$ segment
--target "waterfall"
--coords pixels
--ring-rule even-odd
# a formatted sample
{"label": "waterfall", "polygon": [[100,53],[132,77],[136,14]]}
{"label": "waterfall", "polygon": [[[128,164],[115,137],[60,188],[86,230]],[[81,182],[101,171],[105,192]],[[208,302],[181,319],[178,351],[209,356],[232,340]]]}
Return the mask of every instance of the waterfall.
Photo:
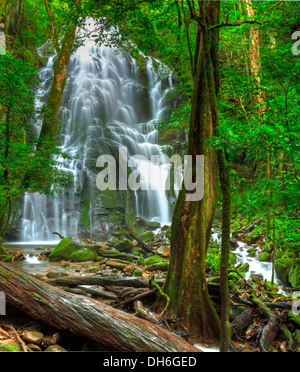
{"label": "waterfall", "polygon": [[[167,178],[169,171],[161,166],[150,163],[151,155],[162,155],[154,125],[156,121],[165,119],[168,111],[168,105],[165,98],[167,92],[172,86],[172,75],[162,80],[156,72],[152,60],[148,59],[142,75],[136,61],[127,53],[114,47],[99,46],[87,39],[83,46],[79,47],[73,54],[70,61],[69,74],[62,101],[59,117],[61,124],[61,150],[70,156],[72,160],[61,159],[61,168],[74,175],[74,187],[52,196],[27,193],[24,198],[24,210],[22,222],[22,241],[45,241],[54,240],[54,230],[64,236],[78,236],[83,202],[88,206],[88,217],[91,226],[95,221],[95,216],[100,207],[98,194],[102,192],[96,189],[96,162],[98,157],[114,149],[126,146],[129,156],[142,155],[148,160],[137,164],[140,173],[155,190],[144,191],[140,190],[135,192],[136,215],[145,219],[168,224],[171,220],[172,209],[165,191],[161,186]],[[51,56],[45,67],[40,71],[41,85],[38,92],[45,102],[52,82],[55,57]],[[147,179],[150,170],[158,176],[153,179]],[[35,128],[37,135],[41,126],[41,122]],[[42,104],[37,101],[37,106]]]}

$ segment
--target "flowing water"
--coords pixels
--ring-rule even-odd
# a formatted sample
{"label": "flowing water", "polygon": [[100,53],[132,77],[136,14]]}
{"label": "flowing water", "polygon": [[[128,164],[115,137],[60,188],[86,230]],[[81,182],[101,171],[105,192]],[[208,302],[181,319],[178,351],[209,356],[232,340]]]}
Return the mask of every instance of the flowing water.
{"label": "flowing water", "polygon": [[[74,187],[52,197],[48,197],[37,194],[26,194],[24,200],[24,211],[22,223],[22,241],[27,242],[54,240],[52,232],[57,231],[64,236],[78,236],[82,195],[88,195],[90,226],[91,232],[99,202],[95,195],[100,194],[96,187],[96,159],[111,148],[127,147],[128,157],[135,155],[142,155],[148,160],[140,161],[136,164],[147,185],[155,185],[156,190],[136,191],[136,215],[146,219],[166,224],[170,223],[172,210],[163,187],[169,170],[150,164],[151,155],[161,155],[161,150],[158,144],[158,138],[154,123],[167,117],[168,106],[164,97],[172,85],[172,73],[165,79],[160,78],[154,69],[152,60],[148,59],[145,69],[146,81],[141,82],[141,74],[136,62],[131,56],[120,50],[102,45],[98,46],[87,38],[84,45],[78,48],[71,58],[68,78],[60,111],[61,129],[61,150],[70,156],[72,160],[61,160],[61,168],[74,176]],[[40,74],[42,82],[38,93],[45,101],[52,82],[55,56],[51,56]],[[157,177],[146,179],[150,171]],[[35,132],[39,133],[41,122],[36,125]],[[37,106],[44,104],[37,102]]]}
{"label": "flowing water", "polygon": [[[154,68],[152,59],[148,59],[142,75],[135,59],[123,51],[105,46],[98,46],[86,39],[85,45],[81,47],[72,55],[69,70],[69,78],[67,82],[60,112],[61,130],[61,148],[73,160],[61,160],[61,168],[74,175],[74,187],[50,197],[43,196],[39,194],[26,194],[24,198],[24,212],[22,222],[22,240],[25,244],[19,244],[14,248],[23,250],[27,260],[17,264],[30,273],[45,273],[57,264],[37,260],[38,253],[35,248],[42,246],[47,250],[54,247],[57,242],[52,232],[56,231],[65,236],[77,236],[80,231],[81,202],[84,195],[91,195],[88,199],[89,220],[91,232],[99,206],[98,191],[96,187],[96,177],[99,172],[96,168],[97,158],[113,148],[127,147],[128,157],[141,154],[145,158],[136,160],[136,165],[146,184],[155,190],[135,191],[136,216],[166,224],[171,222],[172,209],[163,187],[169,174],[169,170],[149,162],[151,155],[162,155],[154,125],[156,121],[165,119],[169,110],[165,95],[172,87],[172,73],[165,79],[160,78]],[[247,279],[254,273],[262,275],[263,279],[271,280],[272,264],[259,262],[257,257],[250,257],[244,244],[240,242],[236,253],[238,264],[248,262],[250,267]],[[51,86],[55,56],[51,56],[40,73],[41,83],[38,94],[44,98],[44,103],[37,100],[37,107],[44,105]],[[39,133],[41,122],[37,122],[34,132]],[[218,234],[213,234],[213,239],[219,240]],[[13,249],[14,245],[5,245]]]}

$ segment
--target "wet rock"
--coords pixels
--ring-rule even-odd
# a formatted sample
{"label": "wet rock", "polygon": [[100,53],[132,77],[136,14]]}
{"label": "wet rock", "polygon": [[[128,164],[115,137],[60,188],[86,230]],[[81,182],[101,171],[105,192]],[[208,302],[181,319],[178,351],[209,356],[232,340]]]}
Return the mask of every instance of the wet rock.
{"label": "wet rock", "polygon": [[67,352],[67,350],[62,347],[58,345],[51,345],[44,351],[47,352]]}
{"label": "wet rock", "polygon": [[31,343],[26,345],[30,350],[38,352],[41,352],[42,350],[38,345]]}
{"label": "wet rock", "polygon": [[270,262],[271,260],[270,254],[267,252],[263,252],[259,254],[259,261],[262,262]]}
{"label": "wet rock", "polygon": [[44,337],[44,334],[40,332],[34,331],[25,331],[21,336],[22,340],[25,342],[30,344],[31,343],[37,345],[41,345],[43,341]]}
{"label": "wet rock", "polygon": [[158,254],[164,257],[169,257],[170,255],[170,247],[168,246],[162,246],[158,248],[157,251]]}
{"label": "wet rock", "polygon": [[293,288],[299,288],[300,286],[300,259],[285,258],[281,258],[281,259],[275,261],[275,270],[279,280],[283,281],[285,283],[289,283],[291,284]]}
{"label": "wet rock", "polygon": [[51,271],[47,273],[46,277],[49,278],[53,279],[63,277],[68,276],[68,274],[63,272]]}

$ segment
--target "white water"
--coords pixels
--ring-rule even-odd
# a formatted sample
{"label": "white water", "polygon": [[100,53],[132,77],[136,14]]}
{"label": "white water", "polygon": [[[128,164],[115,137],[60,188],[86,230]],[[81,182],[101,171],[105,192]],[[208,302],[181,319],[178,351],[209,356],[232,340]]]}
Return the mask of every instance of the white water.
{"label": "white water", "polygon": [[[99,192],[96,188],[96,161],[108,144],[114,148],[127,147],[128,157],[139,154],[150,160],[152,155],[161,155],[161,150],[157,143],[158,139],[154,125],[156,121],[164,119],[168,108],[164,98],[166,93],[172,86],[172,75],[163,81],[154,70],[152,59],[148,59],[146,69],[148,89],[142,88],[137,63],[131,56],[119,50],[105,46],[97,46],[93,41],[86,39],[84,44],[72,55],[69,70],[69,77],[65,90],[60,111],[61,127],[61,149],[71,157],[71,161],[61,159],[61,168],[74,175],[74,187],[52,197],[48,197],[37,194],[25,194],[24,201],[22,227],[22,238],[24,242],[55,240],[54,231],[64,236],[78,236],[81,213],[82,192],[90,196],[89,203],[90,230],[95,222],[99,206],[95,196]],[[136,216],[166,224],[171,222],[171,207],[161,184],[165,182],[169,172],[157,165],[155,170],[150,162],[146,161],[137,165],[147,184],[156,186],[156,190],[136,191]],[[54,56],[40,72],[42,83],[39,89],[40,96],[46,98],[50,88],[53,76]],[[157,175],[150,180],[146,176],[151,171]],[[38,135],[41,125],[40,121],[34,129]],[[141,107],[146,101],[149,109]],[[37,107],[43,105],[37,101]]]}
{"label": "white water", "polygon": [[[237,261],[237,265],[248,263],[249,265],[249,269],[245,275],[246,280],[250,280],[252,275],[260,275],[263,280],[270,281],[272,280],[272,270],[273,264],[270,262],[263,262],[259,261],[259,251],[260,251],[258,247],[255,257],[250,257],[249,252],[248,253],[249,248],[254,248],[254,247],[245,243],[238,241],[238,248],[234,251],[231,252],[235,254]],[[221,234],[216,232],[212,234],[212,239],[217,242],[221,244]],[[280,286],[281,284],[277,277],[276,272],[274,274],[274,282]]]}

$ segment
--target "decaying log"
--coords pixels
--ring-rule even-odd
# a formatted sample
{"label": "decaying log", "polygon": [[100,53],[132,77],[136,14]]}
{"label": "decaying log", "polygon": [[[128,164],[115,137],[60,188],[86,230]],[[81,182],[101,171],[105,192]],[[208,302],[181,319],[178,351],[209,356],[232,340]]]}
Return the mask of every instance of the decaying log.
{"label": "decaying log", "polygon": [[[92,276],[78,277],[74,277],[70,276],[68,277],[64,277],[46,280],[47,284],[62,286],[67,286],[90,285],[98,285],[104,287],[113,285],[114,286],[124,287],[145,288],[149,287],[149,281],[141,278],[131,277],[113,277],[115,276],[108,277]],[[157,280],[156,282],[162,286],[163,284],[163,280]]]}
{"label": "decaying log", "polygon": [[259,225],[265,220],[262,219],[260,219],[256,221],[247,227],[242,229],[245,233],[248,233],[254,230],[255,227]]}
{"label": "decaying log", "polygon": [[252,308],[247,308],[233,321],[232,326],[232,328],[238,330],[242,330],[246,328],[251,324],[252,320]]}
{"label": "decaying log", "polygon": [[62,330],[67,330],[79,336],[87,338],[118,351],[137,352],[200,352],[195,348],[176,335],[149,322],[89,298],[68,293],[41,281],[28,274],[4,264],[0,263],[0,290],[5,293],[7,302],[34,318]]}
{"label": "decaying log", "polygon": [[134,304],[134,308],[136,312],[139,317],[149,321],[152,323],[157,324],[159,324],[159,320],[152,314],[146,310],[141,301],[135,301]]}
{"label": "decaying log", "polygon": [[267,352],[269,351],[269,347],[276,337],[278,333],[280,320],[263,302],[259,300],[256,296],[252,295],[251,298],[253,302],[257,305],[259,309],[261,309],[268,318],[269,320],[268,324],[265,326],[262,332],[261,337],[259,342],[260,348],[262,351]]}
{"label": "decaying log", "polygon": [[[263,302],[262,300],[262,303],[266,306],[271,309],[276,309],[276,308],[280,309],[284,309],[291,310],[293,305],[291,304],[280,302],[271,302],[273,303],[267,302]],[[255,302],[251,301],[242,298],[236,297],[238,296],[231,295],[231,298],[234,302],[246,305],[247,306],[253,307],[257,307],[257,305]]]}

